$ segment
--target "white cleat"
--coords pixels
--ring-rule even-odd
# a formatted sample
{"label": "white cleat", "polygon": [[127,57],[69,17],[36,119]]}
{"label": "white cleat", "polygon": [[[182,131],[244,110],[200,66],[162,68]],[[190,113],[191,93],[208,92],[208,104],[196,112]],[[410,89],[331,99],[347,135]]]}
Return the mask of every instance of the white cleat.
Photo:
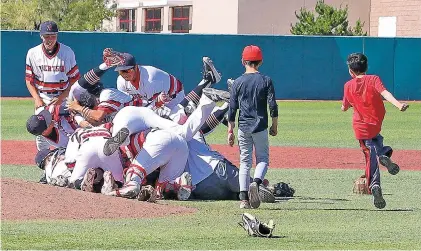
{"label": "white cleat", "polygon": [[180,177],[180,182],[179,184],[180,186],[177,192],[177,196],[178,200],[183,201],[184,201],[188,200],[191,194],[192,190],[192,178],[190,173],[186,172],[184,172]]}

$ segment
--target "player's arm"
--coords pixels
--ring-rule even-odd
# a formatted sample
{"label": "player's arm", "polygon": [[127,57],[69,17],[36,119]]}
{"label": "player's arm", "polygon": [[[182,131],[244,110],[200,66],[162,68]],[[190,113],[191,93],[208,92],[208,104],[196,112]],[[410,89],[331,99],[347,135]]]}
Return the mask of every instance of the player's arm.
{"label": "player's arm", "polygon": [[34,81],[35,75],[32,70],[32,66],[30,58],[30,51],[28,51],[26,59],[26,63],[25,80],[28,90],[35,101],[35,108],[37,108],[43,106],[44,106],[44,104],[34,84],[33,85]]}
{"label": "player's arm", "polygon": [[344,88],[344,95],[342,103],[341,110],[344,112],[348,110],[351,106],[351,105],[348,100],[347,97],[346,93],[347,93],[346,89],[347,89],[346,85]]}
{"label": "player's arm", "polygon": [[381,94],[387,101],[391,103],[401,111],[405,111],[409,106],[408,104],[399,102],[389,91],[385,90],[381,92]]}
{"label": "player's arm", "polygon": [[409,106],[405,103],[402,103],[397,100],[396,99],[390,92],[386,89],[381,80],[377,75],[375,78],[374,87],[378,93],[380,93],[383,97],[385,99],[389,102],[391,103],[401,111],[405,111]]}
{"label": "player's arm", "polygon": [[107,114],[107,112],[103,110],[93,109],[89,109],[88,107],[82,106],[81,106],[77,100],[74,100],[67,103],[67,108],[72,111],[80,114],[87,121],[91,124],[93,125],[97,125],[97,124],[102,122],[104,118]]}
{"label": "player's arm", "polygon": [[238,100],[238,94],[236,86],[236,82],[234,82],[231,88],[230,93],[230,99],[228,113],[228,144],[233,147],[235,137],[233,131],[235,127],[235,120],[237,111],[239,107]]}
{"label": "player's arm", "polygon": [[268,89],[267,100],[269,107],[270,115],[272,119],[272,125],[270,128],[270,134],[271,136],[275,136],[277,135],[278,121],[278,106],[276,102],[275,93],[275,92],[272,80],[270,78],[268,81]]}

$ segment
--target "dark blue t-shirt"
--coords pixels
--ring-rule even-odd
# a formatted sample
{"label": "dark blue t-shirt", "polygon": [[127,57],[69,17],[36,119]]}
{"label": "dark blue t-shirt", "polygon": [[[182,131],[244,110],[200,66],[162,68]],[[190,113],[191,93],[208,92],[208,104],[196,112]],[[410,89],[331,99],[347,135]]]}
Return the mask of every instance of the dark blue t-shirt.
{"label": "dark blue t-shirt", "polygon": [[273,84],[271,78],[258,72],[256,73],[245,73],[234,81],[230,92],[231,96],[228,114],[228,120],[233,123],[235,120],[237,109],[239,109],[238,126],[241,131],[249,133],[256,133],[264,130],[268,128],[268,118],[267,105],[269,105],[270,115],[272,117],[278,117],[278,107],[275,98],[275,93]]}

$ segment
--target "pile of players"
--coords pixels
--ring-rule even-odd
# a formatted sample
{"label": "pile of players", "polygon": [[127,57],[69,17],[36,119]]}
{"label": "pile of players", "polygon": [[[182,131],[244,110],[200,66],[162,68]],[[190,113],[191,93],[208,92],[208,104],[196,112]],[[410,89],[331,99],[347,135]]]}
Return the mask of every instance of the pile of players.
{"label": "pile of players", "polygon": [[[45,171],[40,181],[53,185],[78,189],[89,192],[100,192],[105,195],[145,200],[142,189],[150,192],[148,197],[164,198],[217,200],[238,199],[239,190],[238,168],[217,152],[212,150],[203,138],[222,122],[226,123],[225,115],[228,109],[229,92],[211,88],[221,80],[221,75],[215,68],[211,59],[207,57],[203,57],[203,77],[194,90],[185,95],[182,83],[172,75],[155,67],[139,65],[131,54],[118,52],[108,48],[103,51],[103,62],[80,77],[76,64],[67,70],[62,67],[38,67],[36,58],[67,60],[75,57],[62,57],[67,53],[73,53],[69,48],[55,40],[51,43],[51,35],[55,33],[54,22],[41,27],[43,43],[28,52],[27,63],[27,84],[31,94],[36,93],[35,97],[37,109],[27,122],[27,131],[37,136],[38,153],[35,160],[38,167]],[[104,88],[100,81],[103,74],[113,67],[118,73],[117,88]],[[259,192],[262,202],[274,202],[273,192],[266,188],[269,182],[265,181]],[[51,78],[62,78],[61,74],[68,77],[66,84],[56,85],[52,83]],[[222,106],[215,106],[218,101],[222,101]]]}

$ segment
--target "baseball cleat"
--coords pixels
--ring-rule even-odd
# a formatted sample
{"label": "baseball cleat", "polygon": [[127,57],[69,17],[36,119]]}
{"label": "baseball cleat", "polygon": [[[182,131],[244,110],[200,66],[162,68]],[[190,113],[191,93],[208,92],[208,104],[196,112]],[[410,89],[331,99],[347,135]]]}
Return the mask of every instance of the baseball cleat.
{"label": "baseball cleat", "polygon": [[395,175],[400,172],[400,167],[396,164],[392,162],[392,161],[389,157],[385,155],[381,155],[380,157],[379,155],[379,161],[381,165],[385,166],[390,174]]}
{"label": "baseball cleat", "polygon": [[216,89],[212,88],[204,88],[203,91],[203,95],[204,95],[210,99],[215,102],[222,101],[229,102],[230,100],[230,93],[226,91]]}
{"label": "baseball cleat", "polygon": [[109,67],[116,66],[123,64],[125,59],[124,58],[121,54],[122,53],[117,52],[110,48],[106,48],[103,52],[103,60],[105,64]]}
{"label": "baseball cleat", "polygon": [[375,185],[371,188],[371,192],[373,196],[373,202],[376,208],[382,209],[383,208],[386,206],[386,202],[383,197],[382,195],[382,191],[380,186],[379,185]]}
{"label": "baseball cleat", "polygon": [[178,188],[177,195],[178,200],[183,201],[184,201],[188,200],[191,194],[192,190],[192,178],[190,173],[186,172],[184,172],[180,177],[180,184],[179,182],[180,187]]}
{"label": "baseball cleat", "polygon": [[228,92],[231,92],[232,84],[233,86],[234,80],[233,79],[229,79],[227,80]]}
{"label": "baseball cleat", "polygon": [[257,183],[256,182],[252,182],[249,187],[248,196],[249,196],[249,200],[251,208],[257,208],[260,206],[261,200],[260,202],[259,191],[259,187]]}
{"label": "baseball cleat", "polygon": [[136,198],[139,194],[141,187],[141,186],[138,182],[134,181],[129,181],[123,185],[123,187],[115,189],[111,195],[119,197],[127,198],[131,199]]}
{"label": "baseball cleat", "polygon": [[240,209],[249,209],[251,208],[250,204],[248,200],[241,200],[240,203]]}
{"label": "baseball cleat", "polygon": [[111,172],[109,171],[105,171],[103,175],[104,181],[104,183],[101,189],[101,192],[102,194],[112,196],[114,191],[118,188],[118,185],[117,185]]}
{"label": "baseball cleat", "polygon": [[207,80],[213,84],[220,82],[221,78],[221,74],[217,71],[214,65],[212,60],[208,57],[203,57],[202,62],[203,60],[203,78]]}
{"label": "baseball cleat", "polygon": [[258,193],[259,193],[259,197],[261,202],[264,203],[275,203],[275,197],[273,193],[266,187],[262,184],[263,185],[260,185]]}
{"label": "baseball cleat", "polygon": [[81,184],[81,190],[83,191],[90,192],[94,192],[94,182],[96,174],[95,169],[93,168],[89,168],[85,174]]}
{"label": "baseball cleat", "polygon": [[127,128],[123,128],[118,131],[116,135],[108,139],[105,144],[103,149],[103,153],[107,156],[111,156],[125,141],[129,135],[129,131]]}

